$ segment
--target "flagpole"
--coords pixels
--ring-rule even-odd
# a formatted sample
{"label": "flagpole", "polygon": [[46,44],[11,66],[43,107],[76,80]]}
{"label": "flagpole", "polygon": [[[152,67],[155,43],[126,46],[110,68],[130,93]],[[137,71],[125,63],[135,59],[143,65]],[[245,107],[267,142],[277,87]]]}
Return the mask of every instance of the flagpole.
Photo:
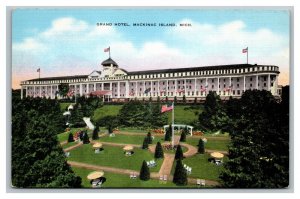
{"label": "flagpole", "polygon": [[174,148],[174,108],[175,110],[174,104],[174,100],[172,106],[173,106],[172,113],[172,148]]}
{"label": "flagpole", "polygon": [[248,54],[249,50],[247,46],[247,65],[248,63]]}
{"label": "flagpole", "polygon": [[111,58],[110,47],[109,48],[109,58]]}

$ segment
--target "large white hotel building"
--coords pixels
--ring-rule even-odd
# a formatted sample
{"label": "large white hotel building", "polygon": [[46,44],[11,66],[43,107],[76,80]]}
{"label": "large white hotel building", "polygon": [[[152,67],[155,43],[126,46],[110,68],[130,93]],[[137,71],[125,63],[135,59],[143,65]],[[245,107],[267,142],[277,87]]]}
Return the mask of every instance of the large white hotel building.
{"label": "large white hotel building", "polygon": [[43,97],[54,98],[57,96],[58,90],[60,84],[68,84],[70,91],[76,95],[84,96],[95,95],[102,97],[107,101],[125,101],[129,99],[149,99],[151,96],[154,101],[159,96],[162,98],[167,97],[171,100],[176,96],[179,101],[185,94],[186,100],[193,100],[196,98],[199,100],[204,100],[209,91],[213,91],[220,95],[222,99],[228,99],[230,96],[239,98],[245,90],[251,89],[266,90],[270,91],[275,97],[279,97],[278,88],[278,83],[279,67],[271,65],[262,65],[240,64],[181,68],[153,70],[135,71],[130,72],[120,68],[115,61],[110,58],[102,62],[103,71],[94,71],[88,75],[82,75],[40,78],[23,81],[21,83],[21,99],[24,95],[32,97]]}

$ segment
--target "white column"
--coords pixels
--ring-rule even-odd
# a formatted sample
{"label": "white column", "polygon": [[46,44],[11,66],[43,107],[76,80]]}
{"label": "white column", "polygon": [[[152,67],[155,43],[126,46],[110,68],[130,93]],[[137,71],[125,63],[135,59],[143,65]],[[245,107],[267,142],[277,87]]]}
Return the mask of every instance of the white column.
{"label": "white column", "polygon": [[94,83],[94,91],[96,91],[96,83]]}
{"label": "white column", "polygon": [[143,93],[142,93],[144,97],[145,95],[145,80],[143,83]]}
{"label": "white column", "polygon": [[53,99],[53,93],[52,84],[50,88],[51,93],[50,98]]}
{"label": "white column", "polygon": [[258,75],[256,75],[256,88],[258,91]]}
{"label": "white column", "polygon": [[184,87],[185,89],[184,94],[186,97],[186,79],[184,79]]}
{"label": "white column", "polygon": [[276,82],[275,86],[276,84],[275,90],[275,94],[278,95],[277,88],[278,90],[278,75],[276,75],[276,77],[275,84]]}
{"label": "white column", "polygon": [[104,83],[101,83],[101,90],[104,90]]}
{"label": "white column", "polygon": [[82,91],[83,87],[82,89],[82,83],[80,83],[80,96],[84,95],[83,94],[83,89]]}
{"label": "white column", "polygon": [[232,90],[231,83],[231,75],[229,78],[229,87],[230,89],[228,90],[228,94],[231,95],[231,90]]}
{"label": "white column", "polygon": [[196,89],[197,91],[196,86],[197,86],[196,83],[196,78],[193,80],[195,81],[194,84],[194,96],[196,96]]}
{"label": "white column", "polygon": [[137,86],[138,84],[136,80],[135,84],[136,83],[135,87],[136,86],[135,92],[135,96],[138,96],[138,91]]}
{"label": "white column", "polygon": [[218,76],[217,81],[217,95],[219,95],[219,90],[220,82],[218,81],[220,81]]}
{"label": "white column", "polygon": [[207,92],[208,88],[208,78],[206,77],[205,91],[205,94],[209,93]]}
{"label": "white column", "polygon": [[160,81],[158,79],[158,92],[159,94],[157,95],[161,96],[160,87]]}
{"label": "white column", "polygon": [[112,82],[110,82],[110,90],[112,93]]}
{"label": "white column", "polygon": [[117,89],[117,95],[119,99],[120,97],[120,82],[118,82]]}
{"label": "white column", "polygon": [[47,97],[48,99],[48,86],[46,86],[46,91]]}
{"label": "white column", "polygon": [[26,98],[28,95],[28,86],[26,86]]}
{"label": "white column", "polygon": [[166,96],[170,96],[168,94],[169,90],[168,86],[169,88],[169,81],[167,79],[166,86]]}
{"label": "white column", "polygon": [[21,99],[23,99],[23,86],[21,86]]}
{"label": "white column", "polygon": [[246,81],[245,83],[246,79],[246,76],[244,74],[244,83],[243,81],[244,87],[244,93],[246,89]]}
{"label": "white column", "polygon": [[41,92],[42,88],[41,90],[42,86],[39,86],[39,97],[42,97]]}
{"label": "white column", "polygon": [[175,94],[174,92],[175,96],[177,96],[178,86],[178,79],[175,79]]}
{"label": "white column", "polygon": [[87,94],[89,94],[89,84],[86,84],[87,88]]}
{"label": "white column", "polygon": [[267,87],[269,92],[270,90],[270,74],[268,74],[268,86]]}
{"label": "white column", "polygon": [[150,91],[152,97],[153,95],[153,84],[152,86],[153,82],[152,79],[150,84],[151,86],[151,93]]}

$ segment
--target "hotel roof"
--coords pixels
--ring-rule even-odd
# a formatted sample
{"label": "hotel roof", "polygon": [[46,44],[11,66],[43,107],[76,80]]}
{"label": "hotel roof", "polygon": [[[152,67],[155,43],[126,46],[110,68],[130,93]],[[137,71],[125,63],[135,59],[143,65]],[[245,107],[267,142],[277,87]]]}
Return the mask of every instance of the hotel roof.
{"label": "hotel roof", "polygon": [[[126,70],[122,69],[124,71],[129,75],[134,75],[153,74],[164,73],[183,72],[199,71],[208,70],[217,70],[236,69],[241,69],[250,67],[255,66],[273,66],[275,65],[261,65],[253,64],[255,65],[249,64],[234,64],[230,65],[226,65],[206,66],[201,67],[181,68],[175,68],[165,69],[151,70],[139,71],[135,71],[127,72]],[[28,81],[37,81],[42,80],[40,81],[55,80],[59,80],[78,79],[83,79],[88,78],[88,75],[76,75],[74,76],[66,76],[52,77],[38,78],[27,80]],[[115,62],[110,58],[104,61],[109,61],[104,64],[106,64],[111,61]],[[278,67],[278,66],[274,66],[276,67]],[[103,61],[102,64],[103,66]]]}

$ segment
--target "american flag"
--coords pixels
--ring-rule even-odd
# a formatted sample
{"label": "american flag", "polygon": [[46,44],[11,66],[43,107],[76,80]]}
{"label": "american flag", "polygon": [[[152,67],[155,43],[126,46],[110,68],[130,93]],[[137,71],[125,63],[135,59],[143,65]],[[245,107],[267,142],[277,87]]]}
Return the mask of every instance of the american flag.
{"label": "american flag", "polygon": [[185,89],[183,88],[179,88],[177,91],[178,93],[185,92]]}
{"label": "american flag", "polygon": [[205,90],[206,92],[206,87],[202,87],[201,85],[200,91],[204,92]]}
{"label": "american flag", "polygon": [[134,91],[132,90],[129,94],[129,96],[134,96]]}
{"label": "american flag", "polygon": [[109,52],[110,51],[110,47],[106,48],[105,47],[104,52]]}
{"label": "american flag", "polygon": [[173,110],[174,106],[172,102],[172,104],[168,103],[170,104],[163,105],[161,108],[161,113],[167,112]]}
{"label": "american flag", "polygon": [[146,94],[151,91],[151,88],[147,88],[144,92]]}
{"label": "american flag", "polygon": [[248,47],[244,49],[243,48],[242,53],[248,53]]}
{"label": "american flag", "polygon": [[166,88],[164,88],[159,92],[162,93],[166,92]]}
{"label": "american flag", "polygon": [[40,68],[39,69],[38,67],[37,72],[40,72]]}
{"label": "american flag", "polygon": [[72,96],[73,96],[75,92],[73,91],[75,90],[69,90],[69,93],[68,91],[67,96],[71,97]]}

